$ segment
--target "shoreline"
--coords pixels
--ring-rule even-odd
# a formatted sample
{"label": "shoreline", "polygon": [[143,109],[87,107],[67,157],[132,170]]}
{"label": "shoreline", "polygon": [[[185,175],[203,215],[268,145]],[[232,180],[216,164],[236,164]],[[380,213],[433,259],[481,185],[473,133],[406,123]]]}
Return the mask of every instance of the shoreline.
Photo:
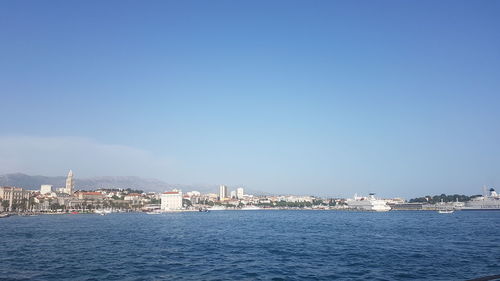
{"label": "shoreline", "polygon": [[[362,210],[343,208],[345,209],[309,209],[299,208],[295,209],[291,208],[262,208],[260,209],[222,209],[212,210],[208,209],[208,212],[231,211],[322,211],[345,212],[359,212],[376,213],[399,212],[407,212],[411,211],[420,212],[437,212],[439,209],[401,209],[384,211]],[[78,212],[80,211],[73,212],[67,211],[69,212],[0,212],[0,218],[4,218],[12,216],[19,216],[23,217],[47,215],[95,215],[104,216],[112,214],[121,214],[130,213],[152,215],[144,211],[120,211],[103,214],[99,212]],[[193,212],[198,212],[202,213],[201,211],[194,209],[192,210],[172,210],[158,212],[154,214],[182,213]],[[500,211],[500,209],[457,209],[453,211],[465,211],[469,212],[478,211]]]}

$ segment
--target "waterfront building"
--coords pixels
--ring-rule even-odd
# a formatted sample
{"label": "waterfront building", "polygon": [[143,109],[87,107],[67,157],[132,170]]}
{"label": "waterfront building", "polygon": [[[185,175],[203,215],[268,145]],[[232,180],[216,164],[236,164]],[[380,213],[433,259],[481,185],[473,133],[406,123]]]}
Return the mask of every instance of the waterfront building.
{"label": "waterfront building", "polygon": [[182,199],[183,200],[182,192],[177,190],[175,190],[168,192],[164,192],[161,196],[161,210],[166,210],[164,211],[173,210],[178,210],[182,209],[183,205]]}
{"label": "waterfront building", "polygon": [[4,210],[2,205],[2,210],[6,211],[6,210],[11,211],[13,210],[13,204],[22,202],[24,198],[26,202],[26,208],[28,207],[29,201],[30,196],[31,192],[22,188],[14,187],[0,187],[0,200],[5,200],[9,202],[9,203],[8,207]]}
{"label": "waterfront building", "polygon": [[243,199],[244,195],[244,188],[240,187],[241,188],[237,188],[236,193],[236,197],[239,199]]}
{"label": "waterfront building", "polygon": [[230,194],[230,198],[232,199],[237,198],[237,196],[236,191],[231,191]]}
{"label": "waterfront building", "polygon": [[72,170],[70,170],[67,177],[66,182],[65,188],[64,189],[64,193],[71,195],[73,194],[74,182],[73,178],[73,174]]}
{"label": "waterfront building", "polygon": [[53,186],[51,185],[41,185],[40,189],[40,193],[44,195],[45,194],[54,192],[53,191]]}
{"label": "waterfront building", "polygon": [[82,200],[102,200],[106,197],[105,196],[103,193],[99,192],[78,192],[77,195],[78,198]]}
{"label": "waterfront building", "polygon": [[75,198],[69,195],[70,194],[62,193],[58,193],[56,197],[52,199],[52,203],[56,203],[60,205],[61,206],[69,207],[71,206],[70,202]]}
{"label": "waterfront building", "polygon": [[221,200],[221,201],[227,198],[228,196],[228,191],[227,186],[223,185],[220,185],[219,188],[219,200]]}
{"label": "waterfront building", "polygon": [[34,198],[34,202],[36,205],[36,209],[39,211],[46,211],[50,209],[50,201],[46,198],[42,196],[38,196]]}

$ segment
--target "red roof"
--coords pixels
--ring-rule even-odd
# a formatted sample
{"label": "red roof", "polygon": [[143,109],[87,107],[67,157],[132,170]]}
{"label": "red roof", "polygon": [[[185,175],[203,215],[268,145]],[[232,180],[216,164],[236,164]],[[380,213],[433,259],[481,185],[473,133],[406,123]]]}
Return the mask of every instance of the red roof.
{"label": "red roof", "polygon": [[125,196],[143,196],[141,194],[135,193],[131,193],[127,195]]}
{"label": "red roof", "polygon": [[171,191],[169,192],[165,192],[162,194],[179,194],[179,192],[175,191]]}
{"label": "red roof", "polygon": [[83,195],[102,195],[102,193],[98,192],[83,192]]}

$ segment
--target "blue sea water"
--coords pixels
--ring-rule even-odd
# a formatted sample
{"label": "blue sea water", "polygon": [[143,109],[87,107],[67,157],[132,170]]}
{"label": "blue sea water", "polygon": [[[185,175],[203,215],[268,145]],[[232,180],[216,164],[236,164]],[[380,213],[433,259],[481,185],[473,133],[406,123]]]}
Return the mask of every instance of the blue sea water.
{"label": "blue sea water", "polygon": [[33,217],[12,217],[0,220],[0,280],[465,280],[482,276],[500,274],[500,212],[456,212],[452,214],[439,214],[435,212],[416,212],[404,211],[383,213],[328,211],[215,211],[206,213],[175,213],[156,215],[134,213],[103,215],[49,215]]}

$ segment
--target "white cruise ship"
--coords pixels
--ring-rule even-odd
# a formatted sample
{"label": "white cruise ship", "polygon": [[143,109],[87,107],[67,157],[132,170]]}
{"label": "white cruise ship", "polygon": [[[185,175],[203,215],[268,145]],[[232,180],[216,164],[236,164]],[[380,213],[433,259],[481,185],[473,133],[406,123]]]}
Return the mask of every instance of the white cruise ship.
{"label": "white cruise ship", "polygon": [[496,192],[494,188],[490,188],[489,193],[488,195],[484,196],[477,197],[467,202],[465,202],[465,205],[460,209],[465,210],[500,210],[500,195]]}
{"label": "white cruise ship", "polygon": [[378,211],[380,212],[389,211],[391,208],[384,200],[376,199],[374,195],[376,194],[370,192],[369,197],[358,197],[357,194],[354,197],[354,199],[347,199],[347,201],[346,202],[349,208],[358,210],[367,211]]}

